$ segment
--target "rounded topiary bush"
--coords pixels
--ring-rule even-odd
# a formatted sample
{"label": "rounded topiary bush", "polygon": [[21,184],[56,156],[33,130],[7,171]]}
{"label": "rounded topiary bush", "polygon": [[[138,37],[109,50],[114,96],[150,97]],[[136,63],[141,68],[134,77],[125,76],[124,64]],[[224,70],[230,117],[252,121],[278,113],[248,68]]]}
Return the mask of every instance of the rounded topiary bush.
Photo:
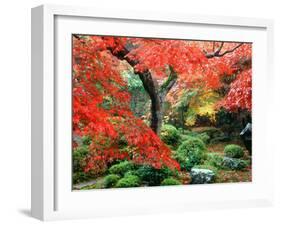
{"label": "rounded topiary bush", "polygon": [[169,185],[181,185],[181,182],[176,179],[172,178],[167,178],[163,180],[161,184],[162,185],[164,186]]}
{"label": "rounded topiary bush", "polygon": [[238,145],[234,144],[230,144],[230,145],[225,146],[224,151],[224,153],[226,157],[235,158],[240,158],[244,156],[244,153],[243,148]]}
{"label": "rounded topiary bush", "polygon": [[180,134],[178,130],[174,126],[167,124],[166,124],[162,126],[161,131],[160,137],[162,141],[169,145],[176,146],[177,146],[178,142],[180,138]]}
{"label": "rounded topiary bush", "polygon": [[206,147],[203,141],[200,139],[196,137],[190,137],[190,138],[186,140],[181,144],[177,150],[176,157],[179,162],[180,163],[182,168],[184,168],[189,171],[194,165],[197,165],[202,163],[205,158],[206,154]]}
{"label": "rounded topiary bush", "polygon": [[136,187],[140,186],[140,183],[141,181],[139,177],[135,175],[129,175],[119,180],[116,185],[117,188],[132,187]]}
{"label": "rounded topiary bush", "polygon": [[106,188],[110,188],[115,186],[120,178],[121,177],[115,174],[110,174],[108,175],[104,178],[104,187]]}
{"label": "rounded topiary bush", "polygon": [[142,165],[144,166],[140,166],[136,171],[136,175],[138,175],[144,184],[146,184],[150,186],[155,186],[160,185],[161,181],[162,181],[169,176],[170,176],[174,173],[172,171],[167,168],[160,169],[156,169],[148,165]]}
{"label": "rounded topiary bush", "polygon": [[121,162],[110,167],[109,169],[109,173],[112,174],[117,174],[121,176],[122,176],[128,171],[132,170],[134,166],[133,163],[132,163],[128,161],[124,161],[122,162]]}

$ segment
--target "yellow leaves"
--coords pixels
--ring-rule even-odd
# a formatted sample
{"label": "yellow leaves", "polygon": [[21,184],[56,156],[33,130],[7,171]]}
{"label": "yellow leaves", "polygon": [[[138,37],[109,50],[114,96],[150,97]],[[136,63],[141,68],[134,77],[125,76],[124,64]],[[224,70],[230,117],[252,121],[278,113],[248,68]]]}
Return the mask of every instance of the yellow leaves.
{"label": "yellow leaves", "polygon": [[196,122],[197,116],[204,116],[208,117],[211,121],[215,122],[215,116],[217,111],[216,108],[216,102],[220,99],[219,95],[215,92],[211,90],[201,90],[201,91],[197,93],[197,95],[193,97],[190,101],[189,106],[189,108],[186,114],[186,119],[185,123],[187,126],[191,126],[195,124]]}

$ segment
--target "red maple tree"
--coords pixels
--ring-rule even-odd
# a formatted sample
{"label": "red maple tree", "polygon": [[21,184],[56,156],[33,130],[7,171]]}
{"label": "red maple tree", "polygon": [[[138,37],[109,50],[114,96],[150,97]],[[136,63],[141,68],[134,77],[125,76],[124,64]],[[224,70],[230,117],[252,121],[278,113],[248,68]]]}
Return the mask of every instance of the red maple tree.
{"label": "red maple tree", "polygon": [[[199,86],[203,89],[217,89],[222,86],[221,77],[235,74],[235,80],[231,83],[229,92],[220,104],[231,111],[240,108],[251,109],[251,71],[249,66],[251,57],[251,45],[240,43],[208,42],[177,40],[162,40],[158,39],[88,36],[73,35],[73,129],[75,134],[90,136],[93,141],[90,147],[92,155],[88,160],[86,171],[95,167],[99,161],[108,162],[118,159],[129,159],[138,164],[149,164],[156,168],[166,167],[179,169],[179,164],[172,158],[170,149],[162,142],[158,136],[160,132],[163,118],[163,106],[167,95],[172,88],[179,84],[185,87]],[[142,120],[135,117],[130,109],[130,96],[126,82],[122,77],[120,72],[128,66],[132,67],[140,79],[151,100],[151,124],[149,128]],[[122,139],[130,150],[122,148]]]}

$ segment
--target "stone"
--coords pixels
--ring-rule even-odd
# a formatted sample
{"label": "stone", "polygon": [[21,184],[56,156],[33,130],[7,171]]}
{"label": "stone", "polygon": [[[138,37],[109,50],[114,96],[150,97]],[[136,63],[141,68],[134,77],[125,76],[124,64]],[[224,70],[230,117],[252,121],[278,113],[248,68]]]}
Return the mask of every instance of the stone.
{"label": "stone", "polygon": [[228,157],[224,157],[223,159],[222,166],[229,169],[234,170],[242,170],[246,168],[247,166],[247,162],[244,160],[233,158]]}
{"label": "stone", "polygon": [[190,173],[191,179],[191,184],[202,184],[213,183],[215,178],[215,174],[212,170],[206,169],[198,169],[192,168]]}

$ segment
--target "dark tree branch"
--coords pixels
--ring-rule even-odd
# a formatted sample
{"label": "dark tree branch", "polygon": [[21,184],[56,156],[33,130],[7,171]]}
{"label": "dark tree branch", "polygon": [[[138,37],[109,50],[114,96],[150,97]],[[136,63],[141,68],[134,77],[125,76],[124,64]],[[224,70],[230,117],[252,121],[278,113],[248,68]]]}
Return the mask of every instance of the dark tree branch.
{"label": "dark tree branch", "polygon": [[74,34],[73,33],[73,37],[74,37],[79,40],[81,39],[78,35]]}
{"label": "dark tree branch", "polygon": [[209,58],[217,57],[221,57],[225,55],[233,52],[238,48],[244,44],[245,43],[241,43],[234,47],[233,49],[227,50],[221,53],[222,47],[223,49],[224,42],[221,42],[221,45],[214,51],[210,53],[206,53],[208,52],[204,51],[206,57]]}
{"label": "dark tree branch", "polygon": [[174,70],[172,66],[169,66],[170,73],[168,77],[161,86],[160,89],[159,93],[160,93],[163,99],[163,97],[165,98],[168,92],[169,92],[176,82],[177,78],[177,74]]}
{"label": "dark tree branch", "polygon": [[[164,83],[163,83],[160,88],[156,80],[154,80],[149,70],[148,69],[142,72],[135,71],[134,69],[134,73],[137,74],[142,82],[144,88],[148,94],[151,100],[151,123],[150,127],[156,134],[160,134],[163,118],[163,108],[166,96],[175,83],[177,79],[177,74],[170,65],[169,68],[170,72],[168,77]],[[111,54],[121,60],[126,60],[128,64],[134,68],[139,62],[135,60],[132,60],[127,56],[130,51],[131,50],[125,47],[121,51],[115,52],[112,48],[107,49],[111,52]]]}

